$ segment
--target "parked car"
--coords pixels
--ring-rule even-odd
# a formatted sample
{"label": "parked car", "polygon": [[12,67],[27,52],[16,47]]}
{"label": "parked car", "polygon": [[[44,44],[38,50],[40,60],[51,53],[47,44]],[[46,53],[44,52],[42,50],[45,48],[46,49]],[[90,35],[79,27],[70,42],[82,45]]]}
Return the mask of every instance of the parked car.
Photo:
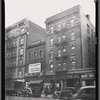
{"label": "parked car", "polygon": [[53,98],[56,99],[60,97],[61,93],[61,91],[55,91],[53,94]]}
{"label": "parked car", "polygon": [[74,94],[75,90],[75,88],[73,87],[67,87],[62,91],[55,91],[54,95],[53,93],[53,98],[55,99],[59,98],[57,99],[68,99],[68,94],[70,93]]}
{"label": "parked car", "polygon": [[28,97],[32,97],[33,96],[32,91],[30,88],[24,88],[24,89],[20,91],[19,90],[20,94],[19,96]]}
{"label": "parked car", "polygon": [[81,87],[74,95],[70,94],[69,97],[70,100],[96,100],[95,93],[95,86],[84,86],[86,87]]}
{"label": "parked car", "polygon": [[69,100],[68,99],[70,93],[73,94],[75,93],[75,88],[73,87],[66,87],[61,93],[59,99]]}

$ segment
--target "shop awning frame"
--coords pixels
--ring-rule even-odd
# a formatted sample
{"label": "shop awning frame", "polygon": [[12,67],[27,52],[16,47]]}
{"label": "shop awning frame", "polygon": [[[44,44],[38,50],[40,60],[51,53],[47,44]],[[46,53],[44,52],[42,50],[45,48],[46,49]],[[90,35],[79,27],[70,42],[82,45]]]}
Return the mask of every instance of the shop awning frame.
{"label": "shop awning frame", "polygon": [[44,81],[42,80],[33,80],[35,81],[30,81],[29,84],[38,84]]}

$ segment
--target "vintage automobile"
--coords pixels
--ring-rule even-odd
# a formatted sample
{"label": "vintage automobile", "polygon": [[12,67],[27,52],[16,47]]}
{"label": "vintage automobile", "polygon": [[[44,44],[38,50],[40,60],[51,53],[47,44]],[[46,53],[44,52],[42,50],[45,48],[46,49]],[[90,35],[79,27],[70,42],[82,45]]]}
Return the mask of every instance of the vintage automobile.
{"label": "vintage automobile", "polygon": [[70,93],[74,94],[75,92],[75,88],[73,87],[67,87],[62,91],[56,91],[53,95],[54,100],[55,99],[59,98],[57,99],[68,99],[68,97],[69,93]]}
{"label": "vintage automobile", "polygon": [[70,94],[69,96],[69,100],[96,100],[96,96],[95,93],[96,95],[95,90],[95,86],[84,86],[86,87],[81,87],[74,95]]}
{"label": "vintage automobile", "polygon": [[33,96],[32,91],[30,88],[26,88],[22,89],[20,92],[19,90],[20,94],[19,96],[28,97],[32,97]]}

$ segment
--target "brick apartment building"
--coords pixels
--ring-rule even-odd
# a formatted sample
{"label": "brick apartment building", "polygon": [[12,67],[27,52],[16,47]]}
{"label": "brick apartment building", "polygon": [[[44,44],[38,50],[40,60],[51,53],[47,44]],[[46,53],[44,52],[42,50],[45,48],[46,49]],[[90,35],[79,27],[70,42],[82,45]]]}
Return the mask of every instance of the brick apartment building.
{"label": "brick apartment building", "polygon": [[46,59],[46,43],[44,42],[40,42],[36,43],[33,45],[28,46],[27,49],[27,56],[26,60],[27,58],[26,65],[25,78],[26,82],[28,82],[32,84],[36,83],[37,81],[37,84],[43,82],[44,80],[46,68],[46,63],[45,65],[46,61],[45,63]]}
{"label": "brick apartment building", "polygon": [[[26,64],[27,52],[27,46],[28,48],[31,44],[32,45],[37,42],[45,42],[45,29],[44,29],[41,27],[37,25],[29,20],[25,19],[22,20],[6,28],[5,37],[5,81],[6,79],[5,83],[6,89],[13,89],[14,85],[14,82],[17,81],[22,81],[24,82],[25,80],[25,76],[24,78],[25,73],[25,69],[27,68]],[[17,86],[19,86],[18,84]]]}
{"label": "brick apartment building", "polygon": [[70,87],[78,86],[95,85],[95,29],[91,22],[90,21],[89,15],[84,15],[82,11],[82,8],[78,5],[69,9],[50,17],[46,19],[45,23],[46,25],[46,70],[45,83],[46,85],[50,85],[54,89],[56,86],[57,90],[62,90],[65,86]]}

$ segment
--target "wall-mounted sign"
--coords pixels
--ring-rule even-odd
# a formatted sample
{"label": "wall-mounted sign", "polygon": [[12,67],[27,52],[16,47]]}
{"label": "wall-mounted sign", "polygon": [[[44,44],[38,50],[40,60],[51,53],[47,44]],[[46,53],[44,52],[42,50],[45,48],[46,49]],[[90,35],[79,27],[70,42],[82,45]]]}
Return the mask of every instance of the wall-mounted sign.
{"label": "wall-mounted sign", "polygon": [[85,73],[81,75],[81,78],[95,78],[94,73]]}
{"label": "wall-mounted sign", "polygon": [[29,73],[37,73],[41,71],[41,63],[37,63],[33,64],[29,64]]}
{"label": "wall-mounted sign", "polygon": [[80,75],[76,74],[74,75],[66,75],[67,78],[80,78]]}

